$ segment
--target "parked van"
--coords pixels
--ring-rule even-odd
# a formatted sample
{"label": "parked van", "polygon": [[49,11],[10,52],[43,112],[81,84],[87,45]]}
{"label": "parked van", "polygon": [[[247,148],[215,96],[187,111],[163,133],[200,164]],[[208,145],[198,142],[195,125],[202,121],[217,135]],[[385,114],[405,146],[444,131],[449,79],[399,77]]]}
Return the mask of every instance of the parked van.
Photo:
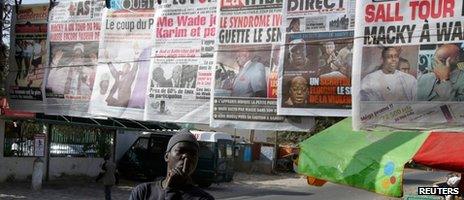
{"label": "parked van", "polygon": [[[212,183],[227,182],[232,181],[234,173],[233,163],[234,161],[234,142],[231,136],[225,133],[215,132],[191,131],[197,139],[200,145],[198,165],[192,177],[195,182],[201,187],[209,187]],[[118,164],[118,168],[122,176],[134,179],[151,180],[166,175],[167,165],[164,159],[167,145],[169,140],[175,132],[171,131],[163,131],[140,136],[123,156]]]}
{"label": "parked van", "polygon": [[234,161],[234,143],[233,138],[229,134],[218,132],[191,131],[195,136],[199,142],[200,147],[199,158],[197,168],[193,175],[193,179],[201,186],[206,187],[210,186],[212,183],[227,182],[232,181],[234,173],[235,172],[233,167]]}

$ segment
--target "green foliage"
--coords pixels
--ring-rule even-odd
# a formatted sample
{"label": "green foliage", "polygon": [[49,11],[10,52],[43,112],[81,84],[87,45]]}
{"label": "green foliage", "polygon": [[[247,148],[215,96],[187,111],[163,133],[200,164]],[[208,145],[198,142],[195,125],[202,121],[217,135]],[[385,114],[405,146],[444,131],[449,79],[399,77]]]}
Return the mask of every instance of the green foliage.
{"label": "green foliage", "polygon": [[6,144],[5,142],[4,151],[4,157],[8,157],[13,156],[13,150],[12,152],[11,147],[13,145],[9,144]]}
{"label": "green foliage", "polygon": [[10,29],[11,25],[11,17],[13,6],[13,1],[9,0],[4,0],[0,1],[0,13],[1,11],[0,18],[0,31],[1,29],[0,35],[2,36],[2,40],[0,43],[0,97],[4,97],[6,95],[5,92],[5,83],[6,77],[8,73],[8,64],[9,48],[7,42],[8,42],[10,37],[9,34]]}
{"label": "green foliage", "polygon": [[345,118],[339,117],[316,117],[315,120],[315,126],[310,131],[306,132],[295,132],[289,131],[279,132],[278,141],[279,144],[287,145],[291,145],[293,146],[298,144],[299,143],[315,134],[316,134],[338,122],[344,119]]}

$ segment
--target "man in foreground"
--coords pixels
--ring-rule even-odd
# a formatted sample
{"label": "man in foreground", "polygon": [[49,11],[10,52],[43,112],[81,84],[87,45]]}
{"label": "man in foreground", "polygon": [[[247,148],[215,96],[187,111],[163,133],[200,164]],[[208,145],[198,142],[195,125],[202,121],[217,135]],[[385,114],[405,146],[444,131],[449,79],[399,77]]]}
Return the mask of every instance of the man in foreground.
{"label": "man in foreground", "polygon": [[194,171],[198,162],[199,144],[193,135],[189,131],[183,130],[173,136],[170,140],[167,147],[167,151],[165,155],[165,160],[167,163],[167,177],[159,179],[152,182],[140,184],[133,189],[131,194],[128,200],[179,200],[183,199],[190,200],[210,200],[214,199],[211,195],[192,184],[191,175]]}

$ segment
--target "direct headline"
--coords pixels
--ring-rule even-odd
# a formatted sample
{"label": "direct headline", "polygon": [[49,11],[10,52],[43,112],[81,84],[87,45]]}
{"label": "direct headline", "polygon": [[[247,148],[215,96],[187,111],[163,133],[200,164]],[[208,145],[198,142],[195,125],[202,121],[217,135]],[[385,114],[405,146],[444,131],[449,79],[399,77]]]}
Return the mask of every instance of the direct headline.
{"label": "direct headline", "polygon": [[290,12],[307,11],[328,12],[337,11],[341,11],[345,10],[344,5],[345,7],[345,0],[293,0],[288,0],[287,7],[287,11]]}

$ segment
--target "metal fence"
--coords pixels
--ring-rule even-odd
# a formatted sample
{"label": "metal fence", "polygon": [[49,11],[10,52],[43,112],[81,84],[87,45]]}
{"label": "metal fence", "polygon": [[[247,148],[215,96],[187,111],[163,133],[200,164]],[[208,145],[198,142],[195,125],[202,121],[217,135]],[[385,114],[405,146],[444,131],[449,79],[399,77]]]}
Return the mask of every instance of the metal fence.
{"label": "metal fence", "polygon": [[52,157],[103,157],[107,153],[109,153],[111,148],[114,143],[113,138],[115,131],[107,129],[93,128],[73,126],[59,125],[53,125],[51,129],[51,138],[50,153]]}

